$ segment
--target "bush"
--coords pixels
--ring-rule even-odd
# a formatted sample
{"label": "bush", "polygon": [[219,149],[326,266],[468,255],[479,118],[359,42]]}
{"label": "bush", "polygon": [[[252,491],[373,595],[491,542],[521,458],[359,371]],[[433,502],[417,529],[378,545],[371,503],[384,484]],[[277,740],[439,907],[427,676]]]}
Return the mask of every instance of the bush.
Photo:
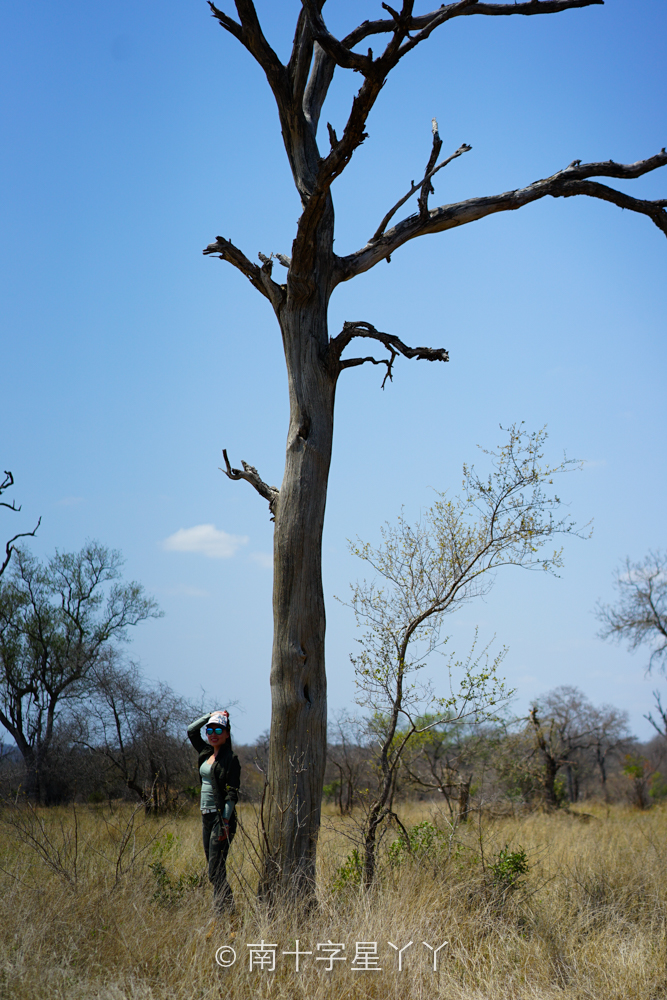
{"label": "bush", "polygon": [[442,847],[445,834],[428,821],[424,821],[408,829],[408,842],[403,836],[394,841],[390,846],[388,851],[390,863],[394,868],[399,865],[409,856],[421,861],[432,855]]}
{"label": "bush", "polygon": [[493,878],[493,883],[503,894],[518,889],[522,884],[523,878],[527,875],[529,868],[526,850],[519,846],[516,851],[511,851],[507,844],[499,851],[493,863],[488,866]]}
{"label": "bush", "polygon": [[202,884],[202,876],[198,873],[183,873],[176,877],[169,872],[163,860],[180,846],[180,838],[168,832],[164,838],[155,842],[152,849],[154,860],[147,865],[155,881],[155,889],[153,893],[153,901],[166,906],[172,906],[178,904],[186,890],[197,888]]}
{"label": "bush", "polygon": [[360,851],[355,847],[345,861],[337,870],[331,885],[332,891],[339,892],[349,888],[357,888],[362,884],[363,867],[363,863]]}

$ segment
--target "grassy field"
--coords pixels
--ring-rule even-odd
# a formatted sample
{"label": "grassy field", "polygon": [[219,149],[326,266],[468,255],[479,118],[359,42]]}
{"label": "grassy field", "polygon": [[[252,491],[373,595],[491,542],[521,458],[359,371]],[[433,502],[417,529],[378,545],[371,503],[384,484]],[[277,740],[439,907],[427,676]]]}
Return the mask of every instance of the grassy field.
{"label": "grassy field", "polygon": [[[237,835],[229,858],[238,912],[225,920],[212,921],[210,888],[204,880],[199,817],[196,811],[164,821],[148,819],[124,805],[4,813],[0,831],[0,997],[21,1000],[47,997],[51,1000],[189,1000],[226,996],[232,998],[461,998],[481,1000],[520,998],[576,998],[654,1000],[667,996],[667,811],[659,806],[644,814],[624,807],[585,806],[588,816],[564,813],[501,818],[478,817],[451,835],[441,814],[427,806],[408,815],[409,824],[429,823],[415,835],[413,854],[386,838],[381,882],[371,894],[360,893],[352,863],[342,877],[339,870],[352,848],[353,825],[329,814],[321,838],[318,911],[301,920],[290,912],[269,916],[254,903],[255,855],[249,836]],[[275,944],[275,971],[250,967],[251,944]],[[237,961],[225,968],[215,963],[217,949],[234,948]],[[329,963],[331,949],[316,949],[327,942],[347,946]],[[252,811],[245,806],[240,813],[246,829],[253,829]],[[304,954],[295,970],[295,940]],[[220,958],[231,961],[229,949]]]}

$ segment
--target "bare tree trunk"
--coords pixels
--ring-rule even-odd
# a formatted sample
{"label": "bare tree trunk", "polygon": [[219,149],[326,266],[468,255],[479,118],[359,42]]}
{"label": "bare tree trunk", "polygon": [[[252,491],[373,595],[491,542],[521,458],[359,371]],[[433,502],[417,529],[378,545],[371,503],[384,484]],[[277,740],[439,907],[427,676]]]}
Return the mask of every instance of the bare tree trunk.
{"label": "bare tree trunk", "polygon": [[544,758],[544,773],[543,777],[544,797],[545,806],[548,810],[552,810],[558,809],[559,803],[555,788],[555,781],[559,767],[558,762],[551,756],[545,753]]}
{"label": "bare tree trunk", "polygon": [[293,308],[286,304],[280,315],[288,372],[290,403],[290,415],[285,472],[276,511],[273,602],[274,634],[271,675],[272,709],[266,813],[264,817],[266,854],[259,895],[270,900],[279,892],[280,896],[314,898],[316,848],[326,756],[325,610],[321,574],[321,545],[332,442],[336,372],[329,370],[324,358],[328,340],[325,303],[318,300]]}
{"label": "bare tree trunk", "polygon": [[460,823],[465,823],[468,821],[469,811],[469,803],[470,791],[472,780],[472,775],[470,775],[466,781],[462,780],[459,786],[459,813],[458,818]]}
{"label": "bare tree trunk", "polygon": [[[532,15],[603,3],[599,0],[550,0],[542,3],[476,4],[474,0],[459,0],[428,14],[413,16],[411,0],[389,19],[363,23],[340,41],[329,32],[322,16],[323,0],[302,0],[290,60],[283,65],[265,37],[252,0],[236,0],[237,21],[209,0],[212,14],[225,31],[243,45],[264,71],[277,105],[285,149],[303,209],[290,257],[274,255],[288,269],[286,285],[272,279],[273,258],[260,253],[261,269],[230,241],[219,235],[204,251],[232,264],[271,302],[281,327],[289,378],[290,416],[286,466],[281,491],[268,487],[251,465],[233,470],[224,454],[230,479],[247,479],[269,502],[276,521],[274,545],[274,638],[271,675],[272,711],[267,797],[263,814],[265,859],[259,895],[271,899],[277,894],[313,896],[315,853],[326,748],[326,681],[324,667],[325,617],[321,578],[321,540],[333,431],[333,408],[336,379],[340,370],[368,363],[386,365],[386,382],[397,355],[431,361],[448,361],[446,349],[410,348],[396,336],[379,331],[366,321],[350,322],[329,343],[326,319],[328,299],[335,286],[369,270],[415,237],[451,229],[501,211],[513,210],[546,196],[567,197],[581,194],[605,200],[646,215],[667,234],[667,218],[662,201],[646,202],[590,181],[593,176],[633,178],[667,164],[667,152],[635,164],[572,162],[567,168],[526,188],[430,209],[431,177],[470,148],[466,143],[436,166],[442,144],[434,121],[433,146],[423,178],[387,212],[372,238],[354,253],[339,258],[333,253],[334,222],[331,187],[366,137],[366,121],[389,75],[401,59],[449,19],[470,14]],[[319,119],[336,66],[360,74],[360,85],[340,139],[331,124],[327,123],[329,151],[320,150],[316,139]],[[340,356],[354,338],[373,340],[388,350],[389,358]],[[388,37],[381,44],[382,53],[363,55],[354,48],[377,32]],[[412,195],[419,193],[418,211],[387,229],[391,220]]]}

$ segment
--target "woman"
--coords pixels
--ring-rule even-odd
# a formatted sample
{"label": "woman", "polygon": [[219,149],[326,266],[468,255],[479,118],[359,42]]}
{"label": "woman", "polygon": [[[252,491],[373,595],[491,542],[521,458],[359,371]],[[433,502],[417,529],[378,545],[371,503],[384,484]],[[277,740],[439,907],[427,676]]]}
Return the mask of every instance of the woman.
{"label": "woman", "polygon": [[[208,873],[214,889],[214,908],[217,913],[231,912],[234,908],[234,900],[226,875],[226,858],[236,830],[235,805],[238,800],[238,792],[240,784],[240,762],[232,750],[229,714],[224,709],[207,714],[196,720],[188,728],[188,737],[199,754],[198,763],[202,787],[200,805],[203,824],[203,844],[208,866]],[[205,724],[208,743],[201,738],[200,730]]]}

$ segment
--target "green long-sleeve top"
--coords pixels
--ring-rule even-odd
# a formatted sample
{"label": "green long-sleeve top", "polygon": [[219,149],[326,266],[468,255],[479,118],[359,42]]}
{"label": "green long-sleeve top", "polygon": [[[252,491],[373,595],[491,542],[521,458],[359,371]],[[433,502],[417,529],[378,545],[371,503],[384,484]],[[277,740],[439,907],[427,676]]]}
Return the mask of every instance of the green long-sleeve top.
{"label": "green long-sleeve top", "polygon": [[[232,752],[231,736],[219,751],[215,762],[211,768],[210,774],[217,811],[226,820],[230,819],[237,801],[240,784],[240,763],[237,756]],[[198,768],[214,754],[214,748],[201,737],[200,729],[210,720],[210,712],[189,724],[187,732],[191,743],[198,752]]]}

